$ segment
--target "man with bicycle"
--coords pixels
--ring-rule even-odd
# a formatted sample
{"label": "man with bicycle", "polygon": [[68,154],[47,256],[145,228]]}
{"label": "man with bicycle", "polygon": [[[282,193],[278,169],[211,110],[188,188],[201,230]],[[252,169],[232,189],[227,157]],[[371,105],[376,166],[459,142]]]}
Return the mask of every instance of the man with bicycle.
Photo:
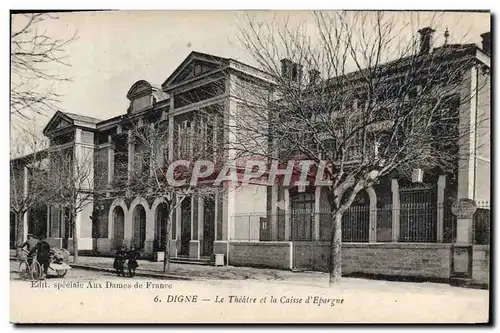
{"label": "man with bicycle", "polygon": [[31,264],[32,266],[33,257],[32,250],[37,246],[40,241],[40,240],[34,237],[32,233],[27,235],[27,239],[25,242],[18,246],[19,248],[24,249],[24,247],[27,247],[27,250],[24,250],[28,253],[27,256],[27,260],[30,266]]}
{"label": "man with bicycle", "polygon": [[37,258],[37,260],[43,268],[43,275],[39,278],[44,279],[47,275],[47,274],[50,262],[50,250],[51,252],[50,244],[46,241],[44,235],[42,238],[41,236],[39,241],[34,248],[30,251],[29,255],[33,256],[36,252]]}

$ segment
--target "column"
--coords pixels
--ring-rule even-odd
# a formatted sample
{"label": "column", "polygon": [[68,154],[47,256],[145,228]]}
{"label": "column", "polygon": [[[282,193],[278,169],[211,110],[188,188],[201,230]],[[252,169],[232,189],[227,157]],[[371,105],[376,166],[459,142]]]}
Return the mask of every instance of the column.
{"label": "column", "polygon": [[285,187],[284,192],[284,203],[285,207],[284,211],[285,215],[285,241],[290,241],[291,239],[291,225],[290,206],[289,189]]}
{"label": "column", "polygon": [[201,196],[198,200],[198,231],[197,229],[198,235],[198,239],[200,243],[200,247],[203,242],[204,234],[203,236],[204,226],[204,198],[202,197]]}
{"label": "column", "polygon": [[131,210],[124,211],[124,229],[123,244],[129,247],[132,242],[133,230],[133,222],[134,215],[133,217],[134,212],[133,209]]}
{"label": "column", "polygon": [[51,206],[49,205],[47,205],[47,221],[46,219],[47,227],[47,238],[49,238],[53,235],[52,234],[50,226],[51,226],[50,224],[51,210]]}
{"label": "column", "polygon": [[370,202],[369,209],[369,242],[372,243],[377,241],[377,196],[375,191],[372,186],[366,189],[366,190],[369,195]]}
{"label": "column", "polygon": [[[470,98],[468,103],[462,103],[459,108],[459,113],[460,117],[459,121],[460,125],[459,152],[460,158],[458,163],[459,167],[458,174],[458,198],[464,198],[475,199],[474,195],[475,181],[475,159],[476,139],[475,126],[476,128],[477,106],[477,94],[476,90],[477,86],[477,70],[475,67],[471,67],[470,74],[470,86],[467,88]],[[464,92],[466,99],[467,97],[467,91]],[[469,80],[465,80],[467,83]]]}
{"label": "column", "polygon": [[[65,239],[66,237],[66,220],[63,207],[59,206],[58,209],[59,209],[58,213],[58,217],[59,221],[61,239]],[[69,248],[69,245],[68,246]]]}
{"label": "column", "polygon": [[399,188],[398,179],[391,179],[392,202],[392,242],[398,242],[399,238],[400,228],[400,205]]}
{"label": "column", "polygon": [[182,235],[181,230],[182,224],[182,203],[178,204],[180,202],[181,198],[182,197],[178,196],[176,197],[176,206],[175,210],[176,222],[176,233],[175,237],[178,241],[181,239]]}
{"label": "column", "polygon": [[278,240],[278,185],[272,185],[271,188],[271,217],[270,221],[271,233],[271,240],[276,241]]}
{"label": "column", "polygon": [[318,186],[317,186],[315,191],[315,195],[314,224],[314,230],[313,239],[315,240],[319,240],[320,238],[320,221],[321,213],[320,209],[321,197],[321,193],[322,187]]}
{"label": "column", "polygon": [[85,202],[85,206],[77,213],[76,220],[76,229],[77,235],[73,235],[73,239],[78,236],[78,245],[79,251],[84,250],[93,250],[92,225],[92,221],[90,218],[93,212],[94,208],[94,202],[93,197],[84,197],[82,193],[78,200],[80,202]]}
{"label": "column", "polygon": [[25,212],[23,216],[23,240],[25,240],[27,239],[28,229],[28,212]]}
{"label": "column", "polygon": [[108,146],[108,186],[112,187],[111,186],[114,176],[114,165],[115,147],[110,134],[108,137],[109,148]]}
{"label": "column", "polygon": [[[29,186],[28,188],[29,181],[28,176],[29,176],[28,169],[26,166],[25,166],[23,169],[23,187],[24,195],[25,199],[28,195]],[[27,240],[28,228],[28,211],[23,214],[23,240]]]}
{"label": "column", "polygon": [[189,258],[200,258],[200,231],[199,233],[200,228],[199,223],[200,225],[200,217],[199,219],[200,211],[200,203],[199,205],[200,198],[193,195],[191,198],[191,237],[189,249]]}
{"label": "column", "polygon": [[219,206],[220,194],[218,193],[215,194],[214,205],[214,210],[215,208],[214,215],[214,242],[218,240],[218,228],[219,230],[218,222],[219,214],[222,212],[219,212]]}
{"label": "column", "polygon": [[174,117],[169,117],[168,127],[169,125],[167,137],[168,136],[167,140],[168,148],[168,154],[167,159],[168,157],[168,162],[172,161],[174,157],[174,139],[178,140],[178,138],[174,138]]}
{"label": "column", "polygon": [[128,130],[128,180],[130,183],[134,167],[135,147],[135,138],[132,130]]}
{"label": "column", "polygon": [[151,209],[147,208],[147,203],[144,203],[143,206],[145,211],[146,225],[146,232],[145,239],[144,250],[146,254],[152,254],[153,252],[153,246],[155,235],[155,224],[157,216],[156,217],[156,212]]}
{"label": "column", "polygon": [[438,180],[437,195],[437,235],[436,239],[438,243],[443,243],[444,218],[444,201],[446,181],[446,175],[440,175]]}
{"label": "column", "polygon": [[81,164],[84,162],[83,160],[81,143],[81,137],[82,129],[78,128],[75,131],[75,137],[74,154],[75,158],[74,163],[74,171],[76,175],[78,172],[78,168],[80,165],[80,168],[85,167]]}
{"label": "column", "polygon": [[[154,177],[155,171],[158,165],[158,156],[161,150],[161,147],[155,147],[154,148],[153,143],[155,140],[154,135],[155,137],[155,124],[151,123],[149,127],[150,143],[149,142],[150,150],[150,155],[149,159],[150,169],[150,177]],[[157,144],[156,141],[155,144]]]}

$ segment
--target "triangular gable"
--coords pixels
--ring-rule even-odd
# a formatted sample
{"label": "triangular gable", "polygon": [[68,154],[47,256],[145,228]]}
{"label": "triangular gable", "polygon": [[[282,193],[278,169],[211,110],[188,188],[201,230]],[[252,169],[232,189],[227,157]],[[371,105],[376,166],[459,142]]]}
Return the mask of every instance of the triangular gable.
{"label": "triangular gable", "polygon": [[61,129],[73,126],[74,122],[71,118],[60,111],[57,111],[48,123],[44,129],[43,132],[44,135],[50,132]]}
{"label": "triangular gable", "polygon": [[228,64],[228,59],[223,58],[207,54],[192,51],[188,56],[177,68],[162,85],[163,90],[164,90],[171,86],[177,85],[181,83],[189,81],[207,73],[216,71]]}
{"label": "triangular gable", "polygon": [[193,60],[183,71],[179,73],[179,74],[176,78],[171,84],[176,84],[184,82],[189,80],[195,77],[209,72],[214,71],[220,68],[220,65],[219,65],[198,60]]}

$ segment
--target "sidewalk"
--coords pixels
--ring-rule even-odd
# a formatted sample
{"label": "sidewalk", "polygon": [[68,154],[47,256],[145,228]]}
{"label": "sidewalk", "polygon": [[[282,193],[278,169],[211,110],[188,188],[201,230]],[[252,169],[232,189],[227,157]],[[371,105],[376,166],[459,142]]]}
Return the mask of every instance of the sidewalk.
{"label": "sidewalk", "polygon": [[[210,281],[211,280],[231,280],[235,281],[242,280],[248,280],[264,282],[268,281],[280,282],[288,284],[294,284],[324,287],[328,287],[328,274],[321,272],[295,272],[287,270],[270,269],[247,267],[221,266],[217,267],[213,266],[171,263],[169,272],[163,272],[163,262],[154,262],[146,260],[138,260],[139,266],[136,272],[137,276],[149,277],[158,279]],[[439,292],[446,290],[457,290],[457,288],[444,283],[420,282],[411,282],[380,280],[375,280],[363,278],[349,277],[343,277],[341,287],[355,290],[360,289],[390,290],[399,289],[403,291],[415,290],[424,291],[432,290]],[[107,272],[116,272],[113,268],[113,258],[105,257],[101,257],[79,256],[77,265],[72,263],[74,258],[70,257],[70,265],[75,268]],[[14,259],[15,252],[11,252],[11,258]]]}
{"label": "sidewalk", "polygon": [[[270,269],[263,269],[248,267],[243,267],[221,266],[222,267],[171,263],[169,272],[163,272],[163,262],[154,262],[146,260],[138,260],[139,266],[136,272],[139,276],[149,276],[159,278],[190,280],[245,280],[249,279],[256,280],[288,280],[298,274],[310,276],[319,274],[324,277],[324,273],[296,273],[289,271],[285,271]],[[69,262],[72,267],[99,271],[114,272],[113,265],[113,258],[103,257],[79,256],[77,264],[73,263],[72,255]],[[15,259],[15,251],[10,252],[11,259]]]}
{"label": "sidewalk", "polygon": [[[246,267],[237,267],[225,266],[219,267],[211,266],[171,263],[169,272],[163,273],[163,262],[154,262],[146,260],[138,260],[139,266],[136,273],[151,273],[160,275],[171,278],[198,280],[214,279],[221,280],[244,280],[248,279],[261,280],[284,280],[291,275],[295,275],[293,272],[268,269],[261,269]],[[87,257],[79,256],[78,261],[78,267],[84,268],[88,268],[92,267],[93,269],[102,268],[112,269],[113,265],[113,258],[99,257]],[[72,262],[72,257],[69,258]]]}

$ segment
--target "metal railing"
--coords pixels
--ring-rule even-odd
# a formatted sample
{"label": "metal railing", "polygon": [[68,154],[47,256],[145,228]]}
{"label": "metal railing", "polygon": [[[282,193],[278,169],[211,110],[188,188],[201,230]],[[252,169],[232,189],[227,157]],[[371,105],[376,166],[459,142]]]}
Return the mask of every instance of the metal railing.
{"label": "metal railing", "polygon": [[[439,241],[446,243],[453,243],[456,239],[456,219],[449,206],[434,206],[424,203],[404,204],[398,208],[394,208],[390,205],[373,209],[366,206],[353,206],[342,216],[342,242],[352,242],[365,243],[370,241],[370,225],[371,219],[376,219],[375,235],[371,238],[379,242],[392,242],[396,231],[393,227],[393,218],[399,218],[399,234],[395,241],[402,243],[435,243]],[[294,212],[277,214],[265,213],[243,214],[233,216],[235,231],[232,240],[259,241],[311,241],[315,240],[324,241],[329,241],[333,232],[334,216],[329,212]],[[491,213],[489,203],[483,202],[478,204],[478,208],[473,219],[473,238],[474,244],[489,244],[490,234]],[[442,238],[438,237],[438,225],[442,218]],[[286,224],[288,220],[289,225],[288,238],[286,234]]]}

